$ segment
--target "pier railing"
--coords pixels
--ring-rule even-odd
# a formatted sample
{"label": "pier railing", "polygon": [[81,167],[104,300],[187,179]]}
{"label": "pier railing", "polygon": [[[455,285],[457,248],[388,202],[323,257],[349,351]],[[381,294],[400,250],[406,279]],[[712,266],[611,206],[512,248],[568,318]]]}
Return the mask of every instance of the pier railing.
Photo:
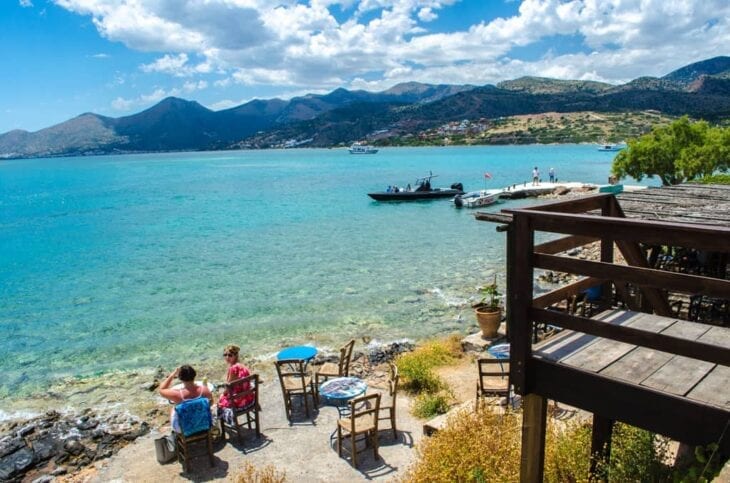
{"label": "pier railing", "polygon": [[[508,322],[511,351],[510,377],[516,393],[525,396],[523,438],[523,479],[534,480],[541,478],[544,437],[544,416],[545,398],[561,400],[594,413],[594,443],[602,441],[597,427],[610,427],[606,421],[621,420],[693,444],[716,440],[730,413],[719,408],[543,359],[534,356],[532,335],[535,324],[543,323],[599,337],[730,367],[730,348],[609,323],[548,308],[567,297],[601,284],[604,296],[613,293],[629,310],[645,312],[667,317],[674,317],[667,296],[669,292],[701,295],[730,299],[730,280],[651,269],[644,249],[648,246],[668,246],[724,253],[730,252],[730,227],[686,224],[627,219],[615,197],[609,194],[547,204],[529,208],[502,210],[512,218],[502,231],[507,231],[508,285]],[[564,272],[582,276],[577,282],[537,297],[533,297],[535,269]],[[600,260],[594,261],[565,256],[560,253],[594,242],[600,242]],[[539,232],[567,235],[561,238],[536,245],[535,235]],[[614,247],[618,248],[627,264],[615,264]],[[543,426],[542,443],[539,433],[525,428]],[[726,451],[730,448],[727,440],[722,445]],[[642,297],[632,296],[637,290]]]}

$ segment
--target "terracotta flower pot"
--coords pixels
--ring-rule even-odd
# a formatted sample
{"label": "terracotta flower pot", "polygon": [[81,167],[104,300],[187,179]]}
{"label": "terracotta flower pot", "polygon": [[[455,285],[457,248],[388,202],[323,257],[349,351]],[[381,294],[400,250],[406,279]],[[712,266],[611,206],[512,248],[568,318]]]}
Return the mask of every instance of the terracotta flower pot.
{"label": "terracotta flower pot", "polygon": [[502,313],[502,307],[495,309],[484,306],[478,305],[474,307],[477,320],[484,338],[496,338],[497,336],[499,327],[501,323]]}

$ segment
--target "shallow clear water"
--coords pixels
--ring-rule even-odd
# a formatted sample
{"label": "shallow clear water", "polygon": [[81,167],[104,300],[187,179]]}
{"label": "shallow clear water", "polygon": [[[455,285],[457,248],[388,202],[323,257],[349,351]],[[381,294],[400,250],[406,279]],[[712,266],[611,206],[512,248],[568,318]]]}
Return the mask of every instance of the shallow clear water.
{"label": "shallow clear water", "polygon": [[[292,150],[170,154],[0,161],[0,374],[4,375],[0,396],[29,394],[55,378],[99,375],[112,371],[217,359],[224,343],[237,342],[248,355],[273,351],[286,344],[310,342],[336,347],[347,337],[412,338],[467,328],[474,323],[466,301],[477,286],[504,270],[504,238],[492,224],[474,221],[471,210],[455,210],[448,200],[393,204],[372,202],[365,194],[395,183],[402,186],[431,171],[439,175],[432,184],[443,187],[460,180],[467,190],[484,188],[484,171],[492,173],[489,189],[529,180],[533,166],[539,166],[545,180],[551,165],[562,180],[604,183],[614,154],[598,152],[592,145],[528,146],[382,149],[377,155],[353,156],[345,150]],[[509,203],[514,206],[535,200]]]}

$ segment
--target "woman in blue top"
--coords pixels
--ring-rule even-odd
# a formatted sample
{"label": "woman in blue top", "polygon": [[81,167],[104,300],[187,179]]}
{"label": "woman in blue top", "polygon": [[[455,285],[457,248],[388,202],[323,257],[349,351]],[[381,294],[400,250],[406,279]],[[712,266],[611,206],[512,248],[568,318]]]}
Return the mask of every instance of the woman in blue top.
{"label": "woman in blue top", "polygon": [[[175,405],[187,400],[203,397],[207,398],[212,406],[213,397],[207,385],[195,385],[196,371],[189,365],[184,365],[177,368],[171,373],[167,377],[160,385],[158,391],[161,396],[167,399]],[[181,432],[177,420],[177,414],[173,407],[171,413],[171,421],[174,432]],[[176,389],[169,388],[175,378],[179,378],[182,383],[182,388]]]}

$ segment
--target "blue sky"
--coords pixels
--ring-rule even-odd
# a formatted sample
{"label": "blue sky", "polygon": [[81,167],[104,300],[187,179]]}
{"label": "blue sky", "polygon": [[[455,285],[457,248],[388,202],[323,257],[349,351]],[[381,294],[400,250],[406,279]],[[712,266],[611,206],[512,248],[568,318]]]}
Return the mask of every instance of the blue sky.
{"label": "blue sky", "polygon": [[404,81],[482,85],[529,75],[620,83],[644,75],[660,76],[689,63],[730,53],[730,1],[713,0],[281,0],[0,0],[0,57],[3,67],[0,77],[0,133],[18,128],[34,131],[89,111],[114,117],[136,113],[171,95],[193,100],[213,109],[232,107],[256,98],[289,97],[311,93],[325,93],[339,87],[380,91]]}

